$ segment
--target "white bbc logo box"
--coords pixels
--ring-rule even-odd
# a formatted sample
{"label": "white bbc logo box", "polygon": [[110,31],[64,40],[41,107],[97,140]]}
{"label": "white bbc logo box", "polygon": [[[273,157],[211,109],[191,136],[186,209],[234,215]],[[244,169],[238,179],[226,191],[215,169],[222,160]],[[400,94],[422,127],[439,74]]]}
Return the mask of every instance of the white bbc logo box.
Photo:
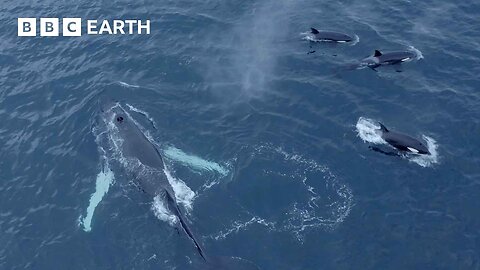
{"label": "white bbc logo box", "polygon": [[[40,18],[38,24],[40,32],[40,36],[45,36],[50,37],[59,36],[60,30],[60,22],[59,18]],[[18,36],[24,36],[31,37],[37,35],[37,18],[18,18]],[[62,18],[62,36],[81,36],[81,18]]]}

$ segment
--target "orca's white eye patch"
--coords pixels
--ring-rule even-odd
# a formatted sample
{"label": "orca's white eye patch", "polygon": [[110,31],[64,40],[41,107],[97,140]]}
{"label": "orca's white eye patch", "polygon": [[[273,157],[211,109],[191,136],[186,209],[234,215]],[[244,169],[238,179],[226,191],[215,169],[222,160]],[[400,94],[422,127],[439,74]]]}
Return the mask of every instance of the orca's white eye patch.
{"label": "orca's white eye patch", "polygon": [[407,147],[410,152],[415,153],[419,153],[419,151],[417,149],[409,147]]}

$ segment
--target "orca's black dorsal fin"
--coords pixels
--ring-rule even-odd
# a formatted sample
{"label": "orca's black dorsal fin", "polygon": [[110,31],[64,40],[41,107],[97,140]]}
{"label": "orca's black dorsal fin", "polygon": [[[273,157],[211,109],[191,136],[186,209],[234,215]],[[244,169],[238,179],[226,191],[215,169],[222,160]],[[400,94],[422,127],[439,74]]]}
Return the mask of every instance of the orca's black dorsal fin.
{"label": "orca's black dorsal fin", "polygon": [[319,31],[316,29],[312,27],[311,29],[311,33],[314,34],[319,34]]}
{"label": "orca's black dorsal fin", "polygon": [[389,131],[383,124],[379,122],[380,128],[382,132],[389,132]]}
{"label": "orca's black dorsal fin", "polygon": [[374,55],[374,57],[378,57],[382,55],[382,54],[379,50],[375,50]]}

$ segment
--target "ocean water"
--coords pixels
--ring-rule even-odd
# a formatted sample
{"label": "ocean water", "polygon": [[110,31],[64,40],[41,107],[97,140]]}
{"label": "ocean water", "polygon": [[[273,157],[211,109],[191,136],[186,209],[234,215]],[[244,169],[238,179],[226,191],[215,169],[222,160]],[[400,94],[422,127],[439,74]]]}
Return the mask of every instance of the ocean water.
{"label": "ocean water", "polygon": [[[260,0],[254,1],[55,1],[11,1],[0,4],[0,219],[0,269],[196,269],[200,259],[191,241],[175,228],[176,221],[158,198],[151,200],[136,188],[133,175],[118,165],[120,158],[112,149],[98,115],[105,97],[120,101],[165,158],[167,176],[193,231],[208,254],[243,258],[255,263],[260,269],[480,269],[480,155],[480,18],[480,3],[473,1],[375,1],[371,0],[325,1]],[[33,38],[17,37],[17,17],[80,17],[84,19],[151,19],[151,35]],[[384,155],[369,149],[369,145],[389,149],[375,131],[378,120],[390,128],[425,140],[432,153],[430,157]],[[419,58],[404,64],[400,73],[391,68],[348,70],[344,68],[375,51],[414,50]],[[359,37],[357,44],[310,43],[301,36],[311,27],[345,32]]]}

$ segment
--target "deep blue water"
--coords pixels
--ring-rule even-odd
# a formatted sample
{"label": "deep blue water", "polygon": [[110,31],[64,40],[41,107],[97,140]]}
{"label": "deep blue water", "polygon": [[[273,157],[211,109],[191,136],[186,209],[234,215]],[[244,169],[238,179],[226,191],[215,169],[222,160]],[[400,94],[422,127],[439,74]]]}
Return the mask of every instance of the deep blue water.
{"label": "deep blue water", "polygon": [[[363,0],[341,1],[291,1],[287,0],[235,1],[45,1],[3,2],[0,6],[0,269],[195,269],[201,261],[191,241],[169,224],[167,214],[133,185],[133,177],[115,163],[115,156],[102,152],[109,145],[102,141],[98,120],[102,97],[107,96],[120,101],[164,154],[171,180],[191,226],[209,254],[243,257],[266,269],[480,269],[480,154],[480,64],[480,4],[473,1],[379,1]],[[17,17],[80,17],[84,19],[152,19],[151,35],[36,38],[17,37]],[[420,160],[410,157],[393,157],[369,150],[364,131],[376,121],[416,137],[429,139],[436,156]],[[424,57],[405,64],[401,73],[388,68],[345,71],[341,67],[371,54],[376,48],[385,51],[415,49]],[[360,38],[356,45],[311,44],[300,36],[312,26],[355,34]]]}

